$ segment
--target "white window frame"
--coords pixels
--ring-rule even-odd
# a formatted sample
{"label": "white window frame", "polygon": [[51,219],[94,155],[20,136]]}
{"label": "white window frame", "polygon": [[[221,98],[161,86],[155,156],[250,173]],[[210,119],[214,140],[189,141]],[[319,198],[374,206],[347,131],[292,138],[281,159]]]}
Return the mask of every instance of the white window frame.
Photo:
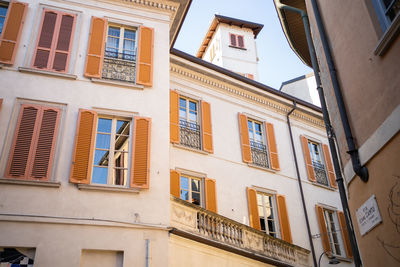
{"label": "white window frame", "polygon": [[116,59],[125,60],[124,57],[123,59],[125,48],[124,50],[125,30],[130,30],[135,32],[134,46],[134,50],[132,50],[133,52],[134,60],[128,60],[130,61],[137,62],[137,57],[138,37],[139,31],[138,27],[126,25],[119,24],[117,23],[110,22],[107,24],[106,41],[106,46],[105,48],[107,52],[108,45],[107,47],[108,42],[109,32],[110,27],[117,28],[121,29],[120,30],[119,43],[117,55]]}
{"label": "white window frame", "polygon": [[[337,213],[337,211],[329,209],[323,207],[323,213],[325,222],[325,226],[327,230],[328,236],[328,241],[330,245],[331,249],[333,255],[341,257],[346,257],[345,247],[344,246],[343,234],[340,227],[339,219]],[[333,222],[329,216],[330,213],[332,216]],[[337,240],[337,242],[335,242],[335,241],[335,236]],[[337,250],[339,249],[340,251]]]}
{"label": "white window frame", "polygon": [[[386,8],[382,0],[371,0],[377,16],[381,26],[382,30],[385,31],[389,28],[392,23],[394,22],[395,18],[391,19],[385,14]],[[400,12],[396,15],[397,18],[400,13]],[[393,0],[392,3],[393,3],[397,0]]]}
{"label": "white window frame", "polygon": [[[204,188],[205,184],[204,181],[204,177],[200,177],[185,173],[186,172],[181,172],[180,175],[179,180],[180,178],[180,197],[182,200],[182,185],[181,181],[182,177],[186,178],[189,180],[188,185],[188,190],[187,190],[189,198],[188,200],[184,199],[183,200],[203,208],[205,208],[205,192]],[[200,204],[198,205],[193,203],[192,194],[193,193],[192,186],[192,180],[197,180],[199,181],[200,189]]]}
{"label": "white window frame", "polygon": [[[185,106],[186,112],[186,116],[185,121],[188,122],[192,123],[194,122],[198,125],[200,126],[201,118],[200,105],[200,101],[196,99],[191,98],[184,95],[179,95],[179,102],[178,106],[179,112],[179,119],[180,121],[182,117],[180,115],[180,100],[183,99],[186,101],[186,108]],[[190,110],[190,106],[189,103],[191,102],[195,103],[197,108],[196,113],[196,121],[191,121],[189,117]]]}
{"label": "white window frame", "polygon": [[[264,218],[264,223],[265,231],[261,230],[262,231],[269,235],[273,236],[276,238],[281,238],[279,219],[279,212],[277,208],[276,199],[276,194],[270,192],[266,192],[262,191],[256,189],[257,199],[257,206],[259,212],[262,206],[263,212],[265,215],[268,208],[272,208],[273,222],[275,229],[275,236],[271,234],[269,229],[268,228],[268,223],[266,218]],[[266,197],[270,197],[271,207],[266,207],[264,198]],[[259,213],[259,217],[261,229],[262,229],[261,215],[260,212]],[[262,202],[260,206],[259,199],[259,195],[261,196],[262,200]]]}
{"label": "white window frame", "polygon": [[319,156],[320,160],[317,163],[321,164],[325,172],[326,176],[326,181],[327,185],[318,182],[318,180],[316,180],[316,183],[321,184],[321,185],[331,187],[331,185],[328,172],[327,165],[324,155],[322,144],[321,142],[308,138],[307,139],[307,143],[309,150],[311,161],[314,168],[314,163],[313,165],[314,159],[314,153],[313,155],[314,150],[312,145],[310,147],[310,143],[313,144],[317,145],[317,146],[319,150]]}

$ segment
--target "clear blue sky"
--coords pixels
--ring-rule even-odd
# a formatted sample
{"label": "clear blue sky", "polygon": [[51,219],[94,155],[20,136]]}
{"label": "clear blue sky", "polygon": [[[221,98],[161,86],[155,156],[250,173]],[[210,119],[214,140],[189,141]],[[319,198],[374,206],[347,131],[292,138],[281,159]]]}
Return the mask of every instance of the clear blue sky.
{"label": "clear blue sky", "polygon": [[256,40],[258,49],[260,82],[278,90],[282,82],[292,79],[305,74],[311,73],[312,69],[304,65],[291,49],[284,35],[272,0],[248,0],[244,1],[236,0],[192,0],[191,6],[179,34],[174,47],[191,55],[195,55],[212,20],[215,14],[236,18],[262,24],[264,25]]}

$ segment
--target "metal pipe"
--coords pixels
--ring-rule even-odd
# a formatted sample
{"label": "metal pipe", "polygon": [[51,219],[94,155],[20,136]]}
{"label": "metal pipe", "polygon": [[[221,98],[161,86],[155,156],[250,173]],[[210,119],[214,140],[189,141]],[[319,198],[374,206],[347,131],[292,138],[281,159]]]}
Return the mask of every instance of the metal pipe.
{"label": "metal pipe", "polygon": [[319,95],[323,117],[326,128],[333,163],[338,187],[341,200],[350,241],[351,248],[352,248],[355,266],[358,267],[362,265],[351,218],[344,184],[339,162],[334,137],[334,132],[330,122],[330,119],[323,91],[323,89],[319,73],[319,67],[316,56],[315,49],[313,44],[309,22],[307,13],[303,10],[282,4],[278,1],[277,7],[280,9],[284,9],[301,14],[303,22],[312,65]]}
{"label": "metal pipe", "polygon": [[290,115],[294,112],[297,107],[295,101],[293,101],[293,108],[287,113],[286,118],[287,116],[287,121],[290,137],[293,155],[294,157],[295,166],[296,170],[297,178],[299,186],[302,203],[303,209],[305,216],[307,231],[313,259],[314,267],[317,267],[316,257],[314,245],[313,244],[312,235],[309,222],[307,209],[306,206],[304,195],[298,164],[296,153],[291,126],[290,119]]}
{"label": "metal pipe", "polygon": [[150,266],[150,251],[149,253],[150,247],[150,240],[148,239],[145,240],[146,251],[145,262],[145,266],[148,267]]}

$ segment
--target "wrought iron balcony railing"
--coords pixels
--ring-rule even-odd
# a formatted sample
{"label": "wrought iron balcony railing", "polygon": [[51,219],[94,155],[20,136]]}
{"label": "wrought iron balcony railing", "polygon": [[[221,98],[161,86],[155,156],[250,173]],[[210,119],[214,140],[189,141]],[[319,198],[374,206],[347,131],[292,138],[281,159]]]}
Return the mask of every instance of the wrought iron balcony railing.
{"label": "wrought iron balcony railing", "polygon": [[103,59],[102,78],[105,79],[120,81],[129,82],[135,83],[136,63],[136,54],[129,54],[119,53],[114,51],[110,51],[106,50],[104,60]]}
{"label": "wrought iron balcony railing", "polygon": [[184,145],[185,146],[197,149],[201,149],[201,140],[200,125],[190,122],[182,120],[181,119],[179,123],[180,129],[180,144]]}
{"label": "wrought iron balcony railing", "polygon": [[260,231],[238,222],[195,205],[175,197],[171,195],[171,226],[176,229],[194,236],[219,243],[220,244],[246,251],[254,255],[263,257],[283,263],[289,266],[311,266],[310,255],[310,251],[277,238],[275,238]]}
{"label": "wrought iron balcony railing", "polygon": [[319,183],[324,185],[329,186],[328,180],[327,179],[327,175],[325,170],[325,166],[321,163],[316,161],[312,161],[312,163],[316,179],[317,183]]}
{"label": "wrought iron balcony railing", "polygon": [[263,144],[258,142],[250,141],[251,152],[252,156],[252,163],[258,166],[266,168],[269,168],[268,158],[268,154],[267,150],[266,145]]}

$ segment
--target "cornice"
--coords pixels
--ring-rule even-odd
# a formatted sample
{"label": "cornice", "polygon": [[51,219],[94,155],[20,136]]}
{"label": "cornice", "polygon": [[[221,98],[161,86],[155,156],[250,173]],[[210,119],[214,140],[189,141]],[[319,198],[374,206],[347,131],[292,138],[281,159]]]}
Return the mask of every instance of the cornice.
{"label": "cornice", "polygon": [[[221,91],[235,96],[267,108],[276,112],[280,114],[285,115],[294,107],[283,102],[277,102],[280,100],[274,100],[266,94],[262,95],[253,93],[248,90],[248,91],[242,86],[235,86],[211,77],[175,64],[171,64],[170,69],[171,72],[204,85],[208,88]],[[298,110],[301,109],[298,105],[298,109],[293,112],[291,116],[297,119],[301,120],[318,127],[324,127],[322,116],[318,119],[317,116],[308,114],[308,113]]]}
{"label": "cornice", "polygon": [[156,8],[171,11],[176,12],[178,7],[178,5],[171,2],[165,1],[161,2],[157,1],[143,0],[119,0],[123,2],[128,2],[140,5],[147,7]]}

